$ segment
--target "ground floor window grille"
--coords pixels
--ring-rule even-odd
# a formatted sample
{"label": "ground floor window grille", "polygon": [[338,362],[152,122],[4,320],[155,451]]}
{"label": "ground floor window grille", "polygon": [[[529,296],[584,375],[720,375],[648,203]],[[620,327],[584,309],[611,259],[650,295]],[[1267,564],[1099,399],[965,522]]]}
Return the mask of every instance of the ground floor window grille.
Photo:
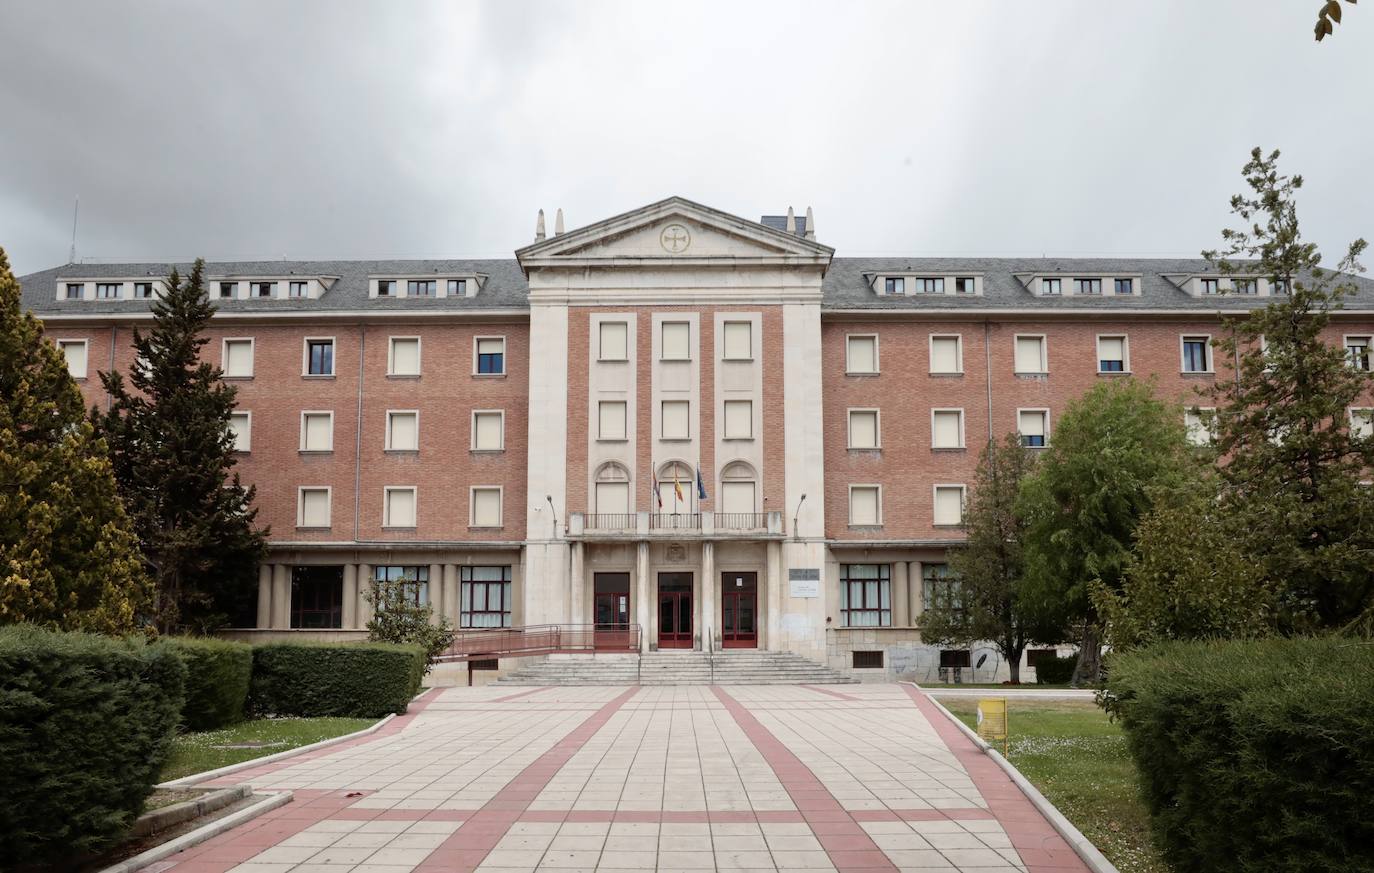
{"label": "ground floor window grille", "polygon": [[874,651],[852,651],[852,668],[859,669],[882,668],[884,665],[884,654],[882,650]]}
{"label": "ground floor window grille", "polygon": [[840,586],[842,625],[848,627],[891,626],[890,578],[890,564],[847,564],[841,566]]}
{"label": "ground floor window grille", "polygon": [[461,589],[460,628],[484,628],[507,627],[511,626],[511,566],[465,566],[461,568]]}

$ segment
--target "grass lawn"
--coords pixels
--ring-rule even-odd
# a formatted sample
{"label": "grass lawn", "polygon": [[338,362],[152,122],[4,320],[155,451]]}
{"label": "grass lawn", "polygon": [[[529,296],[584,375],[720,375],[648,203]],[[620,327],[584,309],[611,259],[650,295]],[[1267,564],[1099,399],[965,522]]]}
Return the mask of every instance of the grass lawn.
{"label": "grass lawn", "polygon": [[[1147,814],[1137,794],[1136,773],[1119,726],[1109,722],[1105,714],[1093,702],[1062,700],[1018,700],[1008,695],[1011,762],[1123,873],[1170,873],[1150,842]],[[969,726],[976,726],[976,699],[944,699],[940,702]]]}
{"label": "grass lawn", "polygon": [[[186,733],[175,737],[171,755],[161,774],[161,780],[165,781],[276,753],[356,731],[374,724],[376,719],[344,718],[277,718],[246,721],[222,730]],[[223,746],[249,743],[262,745],[251,748],[231,749]]]}

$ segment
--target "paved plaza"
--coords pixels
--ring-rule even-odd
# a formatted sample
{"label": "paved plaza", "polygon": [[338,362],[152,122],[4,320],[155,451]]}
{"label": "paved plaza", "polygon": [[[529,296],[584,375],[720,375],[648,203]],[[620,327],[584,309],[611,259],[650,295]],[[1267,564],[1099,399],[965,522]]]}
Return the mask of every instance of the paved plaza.
{"label": "paved plaza", "polygon": [[150,868],[156,873],[431,873],[439,871],[827,871],[1086,871],[1082,862],[999,768],[917,690],[905,685],[813,686],[650,686],[646,687],[452,688],[429,692],[404,715],[370,736],[226,776],[209,784],[251,784],[259,791],[291,789],[294,801]]}

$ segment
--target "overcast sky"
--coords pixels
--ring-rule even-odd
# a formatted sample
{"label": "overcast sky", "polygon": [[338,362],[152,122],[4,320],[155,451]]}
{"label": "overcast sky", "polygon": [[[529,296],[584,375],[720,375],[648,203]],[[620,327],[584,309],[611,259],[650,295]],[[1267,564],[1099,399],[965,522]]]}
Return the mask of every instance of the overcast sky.
{"label": "overcast sky", "polygon": [[88,260],[433,257],[503,257],[532,240],[536,209],[564,208],[571,229],[676,193],[747,218],[814,206],[820,239],[842,254],[1192,254],[1216,243],[1251,146],[1279,147],[1286,167],[1307,177],[1300,209],[1308,236],[1325,245],[1329,262],[1352,237],[1374,235],[1373,7],[1348,6],[1344,24],[1320,45],[1311,36],[1319,0],[1215,0],[833,3],[597,2],[86,2],[3,0],[0,14],[0,242],[21,274],[67,262],[74,196],[80,195],[78,258]]}

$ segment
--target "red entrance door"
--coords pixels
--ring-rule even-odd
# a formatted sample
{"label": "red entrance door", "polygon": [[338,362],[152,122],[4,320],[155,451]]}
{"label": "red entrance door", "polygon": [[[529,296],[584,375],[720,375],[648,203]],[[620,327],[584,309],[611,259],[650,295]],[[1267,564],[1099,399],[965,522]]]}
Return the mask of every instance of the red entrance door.
{"label": "red entrance door", "polygon": [[721,584],[722,598],[722,648],[757,648],[757,574],[752,572],[727,572],[722,574]]}
{"label": "red entrance door", "polygon": [[693,648],[692,614],[692,573],[660,573],[658,577],[659,601],[658,645],[660,649]]}

